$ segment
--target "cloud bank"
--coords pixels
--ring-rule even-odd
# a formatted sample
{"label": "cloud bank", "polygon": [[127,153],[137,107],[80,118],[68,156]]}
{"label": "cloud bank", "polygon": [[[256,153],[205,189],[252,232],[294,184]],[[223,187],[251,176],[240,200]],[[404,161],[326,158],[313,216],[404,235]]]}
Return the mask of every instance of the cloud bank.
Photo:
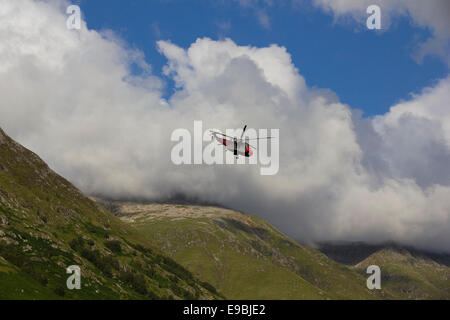
{"label": "cloud bank", "polygon": [[[158,49],[168,59],[164,74],[175,81],[177,90],[167,101],[161,98],[164,79],[153,75],[140,52],[130,49],[111,34],[88,30],[84,22],[80,31],[66,30],[65,2],[56,1],[0,0],[0,126],[14,138],[40,155],[50,166],[73,182],[85,192],[114,197],[166,198],[179,194],[216,202],[263,217],[294,238],[307,243],[322,241],[366,241],[372,243],[392,241],[425,249],[450,252],[450,76],[410,99],[393,106],[387,114],[370,119],[361,118],[357,111],[339,101],[333,91],[308,88],[285,48],[275,45],[263,48],[236,45],[232,40],[216,41],[207,38],[199,39],[186,50],[168,41],[158,41]],[[280,128],[280,170],[276,176],[261,176],[256,166],[175,166],[170,160],[171,147],[170,134],[176,128],[192,128],[194,120],[203,120],[205,128],[240,128],[245,123],[254,128]],[[138,76],[130,71],[135,64],[143,70]]]}

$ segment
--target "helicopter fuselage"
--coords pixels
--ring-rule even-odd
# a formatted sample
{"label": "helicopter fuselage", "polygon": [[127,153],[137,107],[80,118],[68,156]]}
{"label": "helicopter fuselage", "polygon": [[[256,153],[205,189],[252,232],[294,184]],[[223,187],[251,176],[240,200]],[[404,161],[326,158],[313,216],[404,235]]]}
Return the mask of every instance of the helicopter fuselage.
{"label": "helicopter fuselage", "polygon": [[234,152],[232,153],[236,156],[242,155],[241,156],[249,157],[253,155],[253,153],[248,143],[231,139],[222,138],[215,136],[216,140],[225,147],[227,151]]}

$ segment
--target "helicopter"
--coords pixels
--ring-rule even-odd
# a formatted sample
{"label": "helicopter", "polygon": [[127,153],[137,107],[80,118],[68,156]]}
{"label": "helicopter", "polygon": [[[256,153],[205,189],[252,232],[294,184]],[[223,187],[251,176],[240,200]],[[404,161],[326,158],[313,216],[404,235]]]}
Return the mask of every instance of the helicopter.
{"label": "helicopter", "polygon": [[256,150],[256,148],[248,143],[247,140],[253,140],[272,139],[272,137],[257,138],[249,139],[243,139],[244,134],[247,128],[247,125],[245,125],[242,132],[240,138],[234,137],[229,136],[217,131],[210,130],[210,134],[212,135],[212,139],[216,139],[219,143],[225,147],[227,151],[233,152],[234,156],[237,157],[242,156],[246,157],[250,157],[254,154],[251,148]]}

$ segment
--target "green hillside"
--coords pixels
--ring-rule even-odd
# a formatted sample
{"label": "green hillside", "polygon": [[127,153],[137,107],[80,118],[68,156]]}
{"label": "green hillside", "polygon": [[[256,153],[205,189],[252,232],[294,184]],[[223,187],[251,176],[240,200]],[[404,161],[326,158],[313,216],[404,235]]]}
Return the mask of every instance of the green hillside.
{"label": "green hillside", "polygon": [[[173,299],[210,299],[219,297],[209,284],[200,282],[188,271],[153,247],[130,226],[122,222],[108,211],[86,197],[67,181],[55,173],[36,155],[13,141],[0,128],[0,299]],[[81,266],[81,290],[68,290],[66,286],[66,268],[71,265]]]}
{"label": "green hillside", "polygon": [[411,250],[395,247],[388,247],[377,251],[354,267],[361,272],[364,272],[369,265],[378,265],[382,271],[381,274],[381,280],[383,291],[388,294],[393,294],[399,298],[404,299],[450,299],[450,268],[443,264],[437,262],[423,254]]}
{"label": "green hillside", "polygon": [[336,263],[318,251],[302,246],[288,238],[262,219],[230,210],[215,207],[162,204],[149,204],[145,205],[114,202],[115,213],[138,230],[145,237],[201,279],[212,284],[229,299],[378,299],[381,293],[366,289],[366,277],[346,266]]}

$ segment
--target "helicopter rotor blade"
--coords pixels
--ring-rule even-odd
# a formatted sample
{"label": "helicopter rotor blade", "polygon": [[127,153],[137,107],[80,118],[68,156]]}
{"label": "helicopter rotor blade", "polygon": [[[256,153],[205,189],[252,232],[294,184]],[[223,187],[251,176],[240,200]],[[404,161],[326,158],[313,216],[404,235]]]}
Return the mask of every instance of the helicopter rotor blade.
{"label": "helicopter rotor blade", "polygon": [[245,125],[242,132],[240,139],[241,141],[242,139],[242,138],[246,130],[247,126],[248,125]]}
{"label": "helicopter rotor blade", "polygon": [[210,130],[210,133],[214,135],[216,134],[220,134],[219,135],[227,137],[231,139],[235,139],[235,138],[224,134],[220,132]]}
{"label": "helicopter rotor blade", "polygon": [[261,137],[259,138],[254,138],[244,139],[247,140],[256,140],[271,139],[275,137]]}

